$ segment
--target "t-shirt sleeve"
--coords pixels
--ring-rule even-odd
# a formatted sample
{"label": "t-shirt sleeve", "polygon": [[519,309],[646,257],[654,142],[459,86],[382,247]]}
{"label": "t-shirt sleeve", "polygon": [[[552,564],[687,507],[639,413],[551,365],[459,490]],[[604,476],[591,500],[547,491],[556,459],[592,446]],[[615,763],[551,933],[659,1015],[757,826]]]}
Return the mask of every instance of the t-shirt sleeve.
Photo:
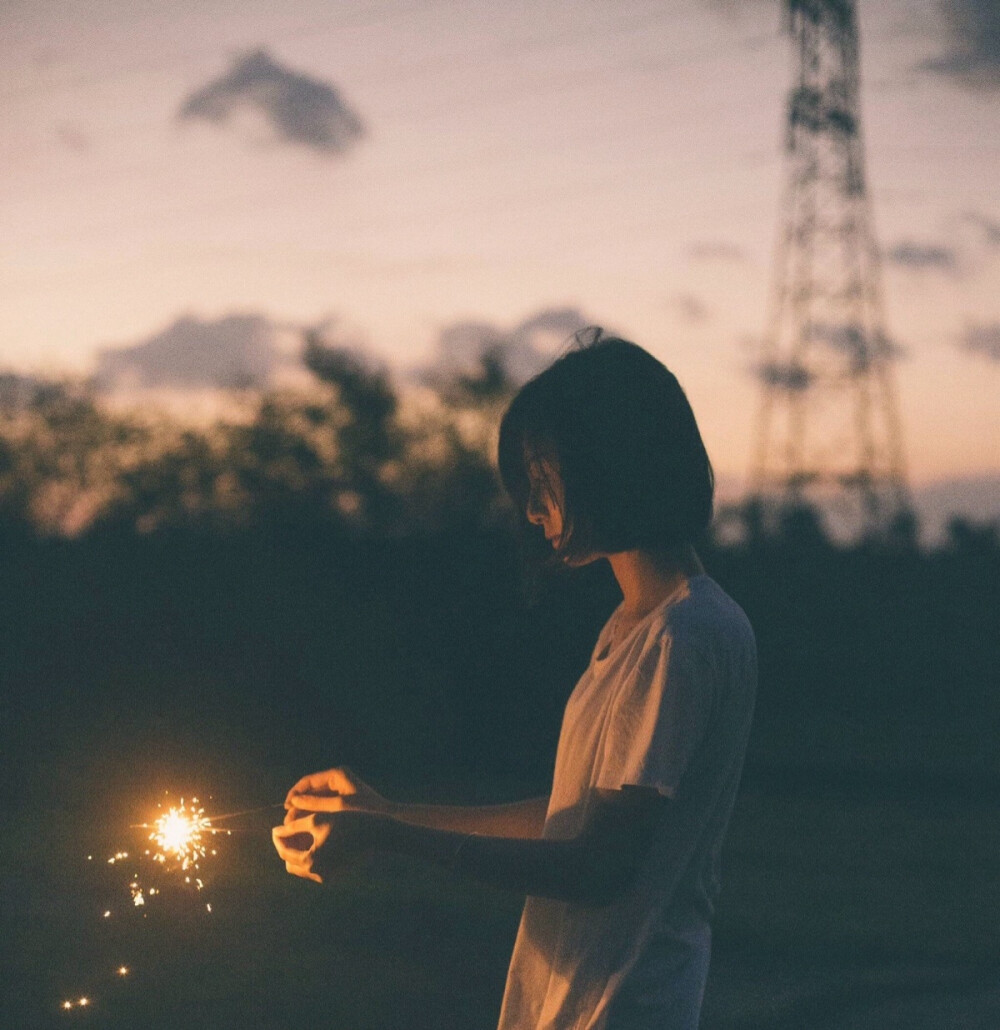
{"label": "t-shirt sleeve", "polygon": [[692,758],[705,736],[714,705],[716,687],[712,667],[699,651],[667,636],[662,638],[646,653],[621,686],[607,729],[597,786],[619,790],[624,784],[651,787],[668,797],[675,797]]}

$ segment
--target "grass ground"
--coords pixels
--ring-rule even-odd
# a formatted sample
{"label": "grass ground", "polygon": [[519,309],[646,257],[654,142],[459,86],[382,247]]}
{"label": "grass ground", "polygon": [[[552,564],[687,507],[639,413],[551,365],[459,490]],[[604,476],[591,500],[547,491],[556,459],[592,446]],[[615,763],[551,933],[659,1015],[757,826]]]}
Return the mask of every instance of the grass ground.
{"label": "grass ground", "polygon": [[[85,806],[61,815],[19,811],[9,821],[2,848],[5,992],[0,1024],[15,1029],[55,1026],[297,1030],[308,1025],[346,1030],[485,1030],[495,1025],[520,899],[395,861],[368,862],[325,890],[287,876],[270,849],[267,814],[249,819],[246,829],[226,839],[203,895],[176,890],[137,914],[122,880],[104,861],[115,845],[109,827],[127,828],[129,815]],[[1000,958],[996,913],[1000,907],[1000,814],[995,807],[908,799],[811,798],[745,792],[736,811],[726,857],[726,883],[717,918],[715,956],[703,1023],[704,1029],[895,1026],[888,1018],[865,1023],[865,1013],[913,1004],[926,1020],[897,1025],[934,1027],[935,997],[967,1008],[980,993],[989,1005]],[[61,1011],[62,999],[91,996],[90,1006]],[[122,963],[130,968],[126,978],[113,973]]]}

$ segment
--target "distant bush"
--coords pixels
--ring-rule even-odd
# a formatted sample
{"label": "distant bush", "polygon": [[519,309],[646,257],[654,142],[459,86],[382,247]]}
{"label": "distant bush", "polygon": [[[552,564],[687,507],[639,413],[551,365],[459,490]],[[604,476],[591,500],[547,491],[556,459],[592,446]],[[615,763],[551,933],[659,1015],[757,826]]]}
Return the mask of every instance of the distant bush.
{"label": "distant bush", "polygon": [[492,461],[492,427],[513,386],[490,355],[484,356],[481,375],[439,378],[419,403],[403,403],[386,370],[369,365],[357,353],[328,346],[315,335],[307,338],[303,357],[315,380],[312,389],[256,395],[249,415],[197,429],[165,414],[109,408],[87,384],[26,382],[0,393],[0,521],[44,535],[71,536],[110,524],[144,533],[185,526],[227,531],[256,525],[318,523],[346,533],[404,534],[460,524],[495,524],[503,511]]}

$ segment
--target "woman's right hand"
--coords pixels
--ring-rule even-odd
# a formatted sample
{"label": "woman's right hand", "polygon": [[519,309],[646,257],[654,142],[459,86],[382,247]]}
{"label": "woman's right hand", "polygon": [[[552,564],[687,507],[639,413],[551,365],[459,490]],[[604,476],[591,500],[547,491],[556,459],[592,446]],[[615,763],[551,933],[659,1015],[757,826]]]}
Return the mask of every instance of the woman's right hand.
{"label": "woman's right hand", "polygon": [[286,824],[299,817],[299,813],[318,812],[364,811],[387,815],[392,815],[393,805],[346,767],[339,767],[311,774],[300,779],[289,791],[284,804],[288,811],[285,820]]}

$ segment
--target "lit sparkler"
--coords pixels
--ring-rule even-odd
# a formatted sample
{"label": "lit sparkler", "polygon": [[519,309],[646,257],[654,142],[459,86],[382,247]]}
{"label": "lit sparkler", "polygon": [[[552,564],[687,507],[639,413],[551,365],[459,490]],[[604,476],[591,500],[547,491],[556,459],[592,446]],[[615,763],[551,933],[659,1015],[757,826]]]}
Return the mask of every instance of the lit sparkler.
{"label": "lit sparkler", "polygon": [[200,861],[210,853],[214,855],[215,851],[209,848],[206,836],[216,832],[196,797],[192,799],[190,805],[186,805],[182,797],[179,807],[172,807],[155,821],[149,837],[160,849],[153,857],[154,861],[164,862],[171,857],[180,863],[182,871],[186,871],[190,868],[198,869]]}
{"label": "lit sparkler", "polygon": [[[126,881],[133,906],[142,910],[143,918],[149,899],[162,893],[159,886],[150,885],[140,871],[144,859],[155,863],[160,875],[183,874],[183,883],[199,892],[206,886],[200,874],[202,861],[218,855],[211,839],[218,834],[230,836],[233,831],[213,825],[197,798],[191,798],[188,803],[182,797],[179,804],[166,810],[160,805],[161,814],[151,823],[132,824],[133,828],[147,830],[150,846],[133,855],[122,849],[107,857],[107,866],[116,867],[116,874],[123,866],[131,872],[131,877]],[[99,995],[84,995],[77,998],[63,1000],[59,1006],[65,1012],[92,1007]],[[283,807],[277,804],[214,816],[214,821],[219,822]],[[114,971],[114,978],[120,981],[131,977],[132,967],[120,964]],[[107,921],[119,913],[107,907],[101,915]],[[209,901],[205,906],[206,913],[212,914],[212,905]],[[94,854],[87,854],[87,862],[94,862]]]}

